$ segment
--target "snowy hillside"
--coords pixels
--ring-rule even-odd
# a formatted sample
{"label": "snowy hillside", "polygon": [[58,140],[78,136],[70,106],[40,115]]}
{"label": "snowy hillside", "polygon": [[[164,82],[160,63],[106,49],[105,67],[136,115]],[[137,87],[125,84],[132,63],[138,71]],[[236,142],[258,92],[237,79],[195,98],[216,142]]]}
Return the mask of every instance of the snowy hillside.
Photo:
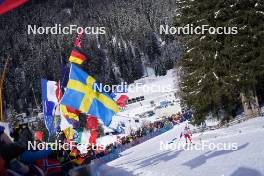
{"label": "snowy hillside", "polygon": [[[112,128],[116,128],[120,122],[126,125],[126,132],[129,133],[131,128],[135,129],[141,126],[142,123],[149,122],[153,122],[161,119],[162,116],[169,116],[177,113],[181,111],[180,101],[175,95],[178,91],[178,86],[177,69],[170,69],[165,76],[159,76],[151,75],[137,80],[132,84],[128,85],[128,91],[126,94],[129,98],[129,100],[133,100],[133,102],[128,104],[121,112],[117,113],[117,115],[113,117],[112,122],[110,126]],[[165,101],[169,101],[174,103],[166,107],[162,108],[157,108],[160,104],[160,103]],[[153,112],[153,115],[145,117],[143,114],[145,114],[148,112]],[[141,99],[136,99],[139,97],[144,97]],[[122,95],[125,93],[119,93]]]}
{"label": "snowy hillside", "polygon": [[[195,145],[188,145],[186,151],[182,148],[175,150],[172,146],[171,149],[165,150],[160,150],[160,143],[167,144],[175,137],[179,138],[174,141],[176,142],[168,145],[177,146],[176,144],[183,144],[185,143],[184,139],[179,140],[180,133],[186,124],[177,125],[171,130],[163,134],[123,152],[121,157],[101,167],[100,172],[101,176],[127,176],[131,175],[154,176],[176,176],[180,175],[189,176],[202,176],[206,175],[211,176],[264,176],[264,152],[263,148],[264,142],[263,138],[264,130],[264,118],[256,118],[237,125],[222,129],[195,134],[193,136],[193,141]],[[216,144],[222,143],[227,144],[235,144],[238,146],[222,150],[210,150],[206,148],[203,150],[190,149],[196,146],[200,146],[201,142],[206,142]]]}
{"label": "snowy hillside", "polygon": [[177,73],[176,75],[177,70],[175,69],[170,69],[172,70],[168,70],[167,74],[164,76],[157,76],[153,75],[153,74],[147,77],[142,78],[134,81],[134,83],[129,85],[128,96],[131,98],[137,97],[142,95],[148,97],[158,97],[158,95],[165,93],[169,93],[169,92],[178,90],[178,86]]}

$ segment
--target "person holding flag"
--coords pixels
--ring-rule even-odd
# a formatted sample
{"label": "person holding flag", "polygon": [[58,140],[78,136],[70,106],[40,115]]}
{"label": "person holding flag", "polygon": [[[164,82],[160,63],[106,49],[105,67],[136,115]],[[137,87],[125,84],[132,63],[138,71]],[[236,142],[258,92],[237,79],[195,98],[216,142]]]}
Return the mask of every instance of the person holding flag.
{"label": "person holding flag", "polygon": [[55,115],[56,108],[59,102],[60,96],[60,91],[59,85],[58,83],[54,81],[50,81],[43,79],[41,80],[42,94],[42,100],[43,106],[44,118],[45,124],[49,132],[49,137],[53,134],[55,134],[59,125],[59,120]]}

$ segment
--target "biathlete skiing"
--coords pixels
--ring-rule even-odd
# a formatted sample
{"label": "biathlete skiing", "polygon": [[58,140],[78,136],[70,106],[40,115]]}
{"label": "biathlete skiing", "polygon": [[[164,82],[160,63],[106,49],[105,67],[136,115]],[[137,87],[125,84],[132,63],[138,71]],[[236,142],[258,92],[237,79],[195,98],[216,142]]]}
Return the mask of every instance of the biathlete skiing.
{"label": "biathlete skiing", "polygon": [[191,139],[192,135],[192,132],[188,126],[186,125],[183,131],[182,133],[181,131],[180,140],[183,135],[186,141],[186,145],[188,143],[188,139],[189,141],[192,145],[192,137]]}

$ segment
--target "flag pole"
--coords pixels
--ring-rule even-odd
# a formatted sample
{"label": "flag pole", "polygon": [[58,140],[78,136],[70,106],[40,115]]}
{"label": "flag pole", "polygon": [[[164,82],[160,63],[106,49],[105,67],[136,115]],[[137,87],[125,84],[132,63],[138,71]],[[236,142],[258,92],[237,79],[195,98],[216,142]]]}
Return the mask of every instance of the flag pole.
{"label": "flag pole", "polygon": [[0,85],[0,121],[4,121],[3,110],[3,89],[5,77],[6,75],[7,67],[9,63],[10,58],[8,57],[5,63],[4,69],[2,75],[1,74]]}

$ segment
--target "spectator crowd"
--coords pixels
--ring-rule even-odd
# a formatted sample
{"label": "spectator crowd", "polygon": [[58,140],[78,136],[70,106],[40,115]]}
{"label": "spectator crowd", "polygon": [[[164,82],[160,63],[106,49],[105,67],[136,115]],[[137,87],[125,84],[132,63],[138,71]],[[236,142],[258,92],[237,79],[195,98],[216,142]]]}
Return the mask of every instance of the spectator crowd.
{"label": "spectator crowd", "polygon": [[[38,175],[60,175],[64,176],[71,175],[69,171],[77,166],[84,165],[89,165],[92,161],[108,155],[117,149],[132,143],[135,145],[139,143],[140,139],[159,130],[167,127],[171,127],[191,118],[191,114],[188,113],[173,115],[169,117],[165,117],[161,120],[153,123],[146,124],[135,130],[131,130],[130,135],[117,135],[117,139],[115,142],[108,145],[104,148],[99,147],[94,149],[89,145],[85,154],[81,154],[76,148],[64,151],[47,149],[41,150],[28,150],[28,141],[42,142],[33,135],[27,124],[16,124],[11,130],[10,134],[6,134],[4,127],[0,126],[0,176],[15,175]],[[58,130],[56,136],[57,142],[69,142],[62,131]],[[14,139],[12,141],[9,136],[10,136]]]}

